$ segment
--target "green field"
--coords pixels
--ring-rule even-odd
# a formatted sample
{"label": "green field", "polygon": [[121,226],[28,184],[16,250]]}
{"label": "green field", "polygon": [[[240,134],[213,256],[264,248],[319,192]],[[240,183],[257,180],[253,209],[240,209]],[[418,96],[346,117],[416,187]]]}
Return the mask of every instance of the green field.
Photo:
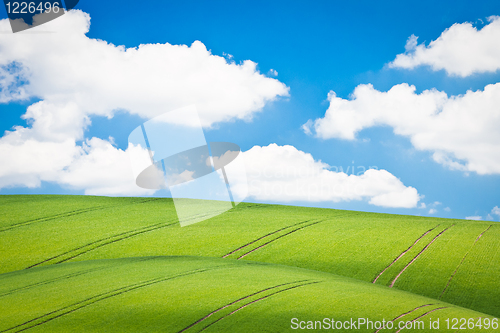
{"label": "green field", "polygon": [[[440,331],[457,332],[459,328],[446,330],[446,318],[474,318],[475,322],[500,317],[500,223],[471,221],[286,206],[243,203],[230,211],[208,220],[181,228],[171,199],[147,198],[116,198],[81,196],[0,196],[0,332],[37,331],[52,332],[79,331],[244,332],[274,332],[291,331],[291,319],[321,321],[325,318],[340,320],[367,318],[371,320],[424,321],[425,331],[436,332],[428,328],[429,320],[440,320]],[[500,332],[500,328],[496,329],[476,326],[471,331]],[[375,332],[375,327],[356,331]],[[397,332],[396,328],[379,332]]]}

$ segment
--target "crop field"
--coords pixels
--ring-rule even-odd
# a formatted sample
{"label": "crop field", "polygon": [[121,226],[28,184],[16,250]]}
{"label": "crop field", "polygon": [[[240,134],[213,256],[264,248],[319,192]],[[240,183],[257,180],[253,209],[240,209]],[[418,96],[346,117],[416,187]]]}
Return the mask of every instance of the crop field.
{"label": "crop field", "polygon": [[[214,218],[185,227],[179,225],[172,200],[164,198],[117,198],[82,196],[0,196],[0,332],[116,331],[121,332],[157,331],[168,332],[268,332],[297,331],[290,328],[292,318],[305,321],[321,321],[325,318],[345,321],[354,318],[367,318],[371,320],[422,321],[426,324],[424,331],[436,332],[428,327],[430,320],[440,320],[440,331],[455,332],[460,329],[446,329],[446,318],[469,318],[492,321],[500,316],[500,224],[493,222],[457,220],[263,204],[241,203],[235,208]],[[360,332],[398,332],[396,328],[390,329],[362,328]],[[483,332],[499,332],[491,326],[473,329]]]}

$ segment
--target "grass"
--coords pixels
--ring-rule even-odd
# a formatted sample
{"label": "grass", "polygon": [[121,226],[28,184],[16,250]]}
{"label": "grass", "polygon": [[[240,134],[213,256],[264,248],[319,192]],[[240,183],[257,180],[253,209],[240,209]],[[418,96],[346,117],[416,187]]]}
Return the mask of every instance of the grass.
{"label": "grass", "polygon": [[[205,331],[259,331],[259,329],[238,330],[240,323],[252,324],[263,323],[262,327],[274,332],[262,309],[279,317],[281,309],[290,305],[286,324],[280,321],[279,328],[289,327],[292,313],[308,318],[334,315],[340,319],[364,314],[370,318],[394,318],[416,304],[447,304],[446,308],[432,312],[432,318],[442,315],[500,316],[500,225],[493,222],[470,221],[286,206],[242,203],[234,209],[211,219],[180,228],[172,199],[133,198],[115,198],[80,196],[0,196],[0,274],[0,279],[8,279],[0,283],[0,309],[10,309],[9,316],[0,314],[0,322],[8,326],[27,318],[31,310],[18,306],[17,318],[11,305],[4,307],[7,298],[19,299],[24,292],[28,300],[40,299],[40,304],[35,302],[33,316],[48,313],[46,305],[59,304],[42,295],[59,296],[72,303],[72,289],[82,286],[80,298],[92,295],[93,289],[85,289],[85,277],[96,276],[90,280],[102,285],[102,294],[120,287],[123,278],[130,286],[167,274],[159,267],[168,266],[169,275],[195,264],[203,269],[208,265],[229,265],[226,271],[238,272],[219,279],[221,283],[251,293],[250,289],[242,288],[247,275],[255,277],[254,291],[266,285],[265,269],[277,277],[276,283],[285,282],[287,274],[320,274],[315,278],[327,281],[296,288],[248,306],[211,326]],[[123,322],[123,332],[135,325],[130,318],[146,312],[152,319],[140,319],[139,324],[151,321],[150,331],[164,325],[161,331],[175,331],[174,326],[168,326],[161,314],[169,313],[183,323],[241,294],[228,289],[229,296],[218,303],[189,296],[203,294],[199,287],[214,273],[197,274],[174,281],[187,281],[185,290],[170,281],[190,300],[185,304],[173,297],[170,301],[145,291],[160,288],[158,293],[176,293],[170,289],[162,290],[163,282],[127,291],[127,297],[137,297],[124,308],[112,315],[113,304],[104,312],[114,320],[103,318],[99,313],[85,318],[85,330],[104,330],[105,322]],[[33,328],[43,330],[63,322],[63,328],[80,315],[124,296],[116,295],[76,310],[70,315]],[[213,281],[206,292],[217,299],[220,290]],[[410,313],[416,317],[434,309],[427,306]],[[18,292],[1,297],[4,288],[21,288]],[[203,308],[191,318],[184,308]],[[333,291],[347,300],[326,300]],[[303,290],[314,290],[314,297],[301,294]],[[340,280],[347,291],[343,295],[338,286]],[[130,267],[126,274],[118,273],[123,267]],[[173,308],[164,308],[163,302],[172,303]],[[146,304],[134,306],[152,301],[158,309]],[[42,290],[56,286],[61,286],[48,292]],[[53,283],[43,284],[44,276]],[[90,269],[90,273],[80,274],[81,270]],[[119,258],[140,258],[104,261]],[[187,258],[183,256],[195,256],[201,259]],[[411,299],[407,305],[402,299]]]}
{"label": "grass", "polygon": [[[0,275],[0,311],[1,315],[0,332],[13,332],[25,329],[47,332],[79,331],[90,332],[135,332],[142,331],[191,332],[277,332],[290,329],[292,317],[307,321],[321,321],[326,318],[344,321],[354,318],[369,318],[373,321],[390,320],[417,309],[398,320],[410,321],[433,310],[432,318],[442,321],[449,317],[479,318],[485,316],[477,312],[409,293],[327,273],[279,265],[215,258],[187,257],[147,257],[121,259],[86,261],[62,265],[54,265]],[[427,325],[430,315],[421,318]],[[374,332],[364,327],[360,332]]]}

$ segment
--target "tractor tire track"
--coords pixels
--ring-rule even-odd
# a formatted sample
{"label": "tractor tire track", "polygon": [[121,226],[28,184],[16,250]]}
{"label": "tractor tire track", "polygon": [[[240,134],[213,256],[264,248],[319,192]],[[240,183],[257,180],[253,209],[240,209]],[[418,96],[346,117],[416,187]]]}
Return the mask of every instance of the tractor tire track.
{"label": "tractor tire track", "polygon": [[246,253],[238,257],[237,260],[239,260],[248,255],[260,249],[269,244],[295,232],[311,226],[326,221],[324,220],[319,220],[321,221],[314,222],[309,224],[295,229],[291,231],[277,237],[261,245]]}
{"label": "tractor tire track", "polygon": [[[314,221],[316,220],[307,220],[305,221],[304,221],[287,226],[272,232],[258,238],[248,243],[243,245],[232,251],[221,257],[225,258],[261,240],[265,238],[273,235],[287,229],[303,224]],[[360,214],[339,214],[339,216],[331,217],[321,220],[319,221],[323,221],[332,220],[333,218],[340,217],[359,215]]]}
{"label": "tractor tire track", "polygon": [[[409,311],[398,316],[391,320],[393,322],[407,315],[412,313],[417,310],[421,308],[434,305],[435,304],[424,304],[426,305],[419,306]],[[383,329],[383,327],[373,332],[376,333],[377,333]]]}
{"label": "tractor tire track", "polygon": [[[10,290],[0,294],[0,297],[8,296],[8,295],[27,290],[37,287],[51,284],[58,281],[68,279],[79,276],[99,271],[108,268],[108,266],[102,266],[97,268],[76,272],[72,273],[61,276],[51,279],[28,285]],[[145,261],[154,259],[154,257],[145,257],[137,260],[137,262]]]}
{"label": "tractor tire track", "polygon": [[424,237],[433,230],[440,226],[438,224],[437,226],[431,229],[430,229],[423,234],[407,249],[401,253],[398,257],[393,260],[391,264],[390,264],[380,272],[377,276],[372,282],[372,283],[376,283],[376,282],[384,272],[397,262],[401,257],[409,251]]}
{"label": "tractor tire track", "polygon": [[[78,256],[86,253],[101,247],[118,241],[127,239],[134,236],[144,233],[157,230],[159,229],[177,224],[176,222],[166,224],[161,223],[132,230],[106,237],[78,247],[57,255],[32,265],[24,269],[29,269],[51,261],[53,261],[67,255],[72,255],[69,257],[56,262],[56,264],[64,262],[72,259]],[[82,252],[75,254],[74,252],[78,251],[83,250]]]}
{"label": "tractor tire track", "polygon": [[473,248],[483,235],[486,232],[493,226],[491,224],[487,229],[482,232],[476,239],[471,247],[464,256],[461,261],[452,274],[449,279],[444,289],[438,298],[439,300],[443,296],[445,292],[448,288],[453,278],[467,257],[472,250]]}
{"label": "tractor tire track", "polygon": [[225,265],[202,269],[197,269],[172,276],[168,277],[153,279],[133,284],[112,290],[83,300],[50,312],[43,315],[7,329],[0,332],[6,332],[18,329],[16,332],[20,332],[43,324],[86,307],[103,300],[116,296],[121,295],[134,290],[163,282],[177,278],[213,270],[220,268],[229,268],[231,265]]}
{"label": "tractor tire track", "polygon": [[[59,258],[63,256],[71,253],[99,243],[103,243],[96,246],[92,247],[63,259],[54,263],[57,264],[62,263],[89,252],[107,245],[139,235],[145,233],[155,231],[167,227],[173,226],[178,224],[178,221],[175,222],[166,224],[162,222],[154,225],[144,227],[130,231],[125,232],[115,235],[111,236],[86,244],[77,248],[70,250],[58,255],[44,260],[36,264],[30,266],[24,269],[29,269]],[[190,219],[195,219],[201,216],[205,216],[207,214],[198,214]],[[119,236],[123,236],[124,237],[115,238]]]}
{"label": "tractor tire track", "polygon": [[311,220],[307,220],[282,228],[277,230],[260,237],[236,249],[223,256],[222,258],[225,258],[234,253],[261,240],[272,235],[284,230],[300,225],[306,223],[311,222]]}
{"label": "tractor tire track", "polygon": [[290,290],[308,285],[313,284],[320,283],[323,281],[313,281],[315,282],[310,282],[280,290],[250,302],[240,307],[228,314],[220,318],[206,326],[197,333],[204,331],[209,327],[224,319],[233,314],[252,304],[253,304],[262,300],[264,300],[274,295]]}
{"label": "tractor tire track", "polygon": [[153,199],[144,200],[124,205],[123,204],[106,206],[90,207],[92,208],[80,209],[76,210],[45,217],[40,218],[21,222],[3,227],[0,227],[0,232],[4,232],[16,228],[30,225],[32,224],[45,222],[50,221],[61,218],[64,218],[96,211],[105,209],[109,209],[118,207],[145,203],[153,201],[160,199],[161,198],[155,198]]}
{"label": "tractor tire track", "polygon": [[104,206],[95,207],[91,208],[76,210],[50,216],[21,222],[3,227],[0,228],[0,232],[2,232],[16,228],[25,226],[30,225],[36,223],[50,221],[55,219],[73,216],[82,214],[103,209],[112,208]]}
{"label": "tractor tire track", "polygon": [[389,286],[391,288],[392,288],[397,280],[405,270],[423,254],[429,247],[429,246],[433,244],[436,239],[440,237],[443,233],[449,229],[455,225],[453,225],[447,228],[442,231],[429,242],[413,259],[402,269],[394,279]]}
{"label": "tractor tire track", "polygon": [[174,222],[176,223],[173,223],[157,227],[142,231],[117,239],[104,243],[76,254],[72,256],[56,262],[56,264],[62,263],[70,260],[87,253],[97,249],[117,242],[125,240],[132,237],[146,233],[155,231],[171,226],[175,225],[179,222]]}
{"label": "tractor tire track", "polygon": [[[441,308],[437,308],[429,311],[419,316],[411,321],[412,323],[421,318],[433,312],[443,309],[447,308],[449,307],[439,307]],[[400,331],[404,329],[404,328],[405,327],[401,328],[394,333],[399,333]]]}
{"label": "tractor tire track", "polygon": [[295,284],[310,281],[308,280],[299,280],[301,281],[296,281],[282,284],[267,288],[243,297],[225,305],[209,313],[209,314],[183,329],[178,332],[178,333],[182,333],[196,325],[205,320],[216,313],[224,309],[241,301],[269,290],[270,290],[283,286],[291,284]]}
{"label": "tractor tire track", "polygon": [[90,272],[98,270],[97,268],[96,270],[92,270],[77,272],[65,275],[52,279],[32,284],[18,288],[16,288],[0,294],[0,297],[8,296],[9,295],[18,292],[31,289],[35,287],[37,287],[50,284],[58,281],[68,279],[82,275],[86,274]]}

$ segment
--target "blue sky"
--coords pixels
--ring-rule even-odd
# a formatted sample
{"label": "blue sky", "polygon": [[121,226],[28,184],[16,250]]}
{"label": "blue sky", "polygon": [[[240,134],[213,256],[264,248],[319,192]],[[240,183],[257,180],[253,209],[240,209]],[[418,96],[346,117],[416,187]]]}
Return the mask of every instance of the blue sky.
{"label": "blue sky", "polygon": [[[481,54],[458,60],[455,67],[438,69],[439,55],[422,56],[421,63],[408,68],[388,65],[400,54],[415,55],[415,49],[405,53],[405,45],[410,36],[415,35],[424,48],[455,24],[471,23],[477,32],[496,23],[487,19],[500,13],[500,3],[496,1],[471,2],[467,1],[422,1],[417,3],[358,1],[320,1],[313,3],[302,1],[241,1],[236,3],[220,1],[140,2],[91,1],[81,0],[76,8],[90,15],[90,28],[86,38],[131,48],[144,44],[190,45],[198,40],[215,56],[225,57],[228,64],[241,65],[246,59],[256,63],[255,73],[277,81],[288,88],[288,97],[276,84],[274,95],[262,97],[263,105],[212,122],[205,129],[206,141],[228,141],[237,143],[245,153],[258,146],[267,148],[293,146],[294,162],[305,156],[299,152],[310,154],[316,163],[324,162],[334,171],[374,167],[385,170],[402,183],[395,186],[392,177],[388,181],[399,189],[412,188],[418,192],[418,201],[413,197],[413,204],[390,205],[369,203],[375,196],[384,194],[389,185],[370,197],[303,200],[299,197],[284,200],[277,197],[249,196],[252,201],[453,218],[478,217],[500,220],[494,208],[500,206],[500,175],[496,153],[500,143],[488,127],[468,134],[478,148],[463,151],[446,141],[451,130],[460,133],[461,125],[440,131],[437,125],[432,134],[445,145],[419,139],[425,126],[416,129],[386,115],[373,116],[374,125],[358,126],[353,139],[342,138],[340,129],[322,132],[315,128],[309,134],[301,127],[310,120],[323,119],[330,106],[328,95],[332,90],[340,100],[346,101],[350,112],[365,118],[365,109],[347,101],[355,99],[351,95],[359,85],[371,84],[376,92],[386,92],[395,86],[405,83],[415,86],[415,95],[431,89],[445,93],[448,97],[464,95],[469,91],[483,91],[485,86],[500,83],[500,72],[494,63],[486,69],[481,67]],[[64,173],[72,169],[70,160],[44,173],[31,170],[25,171],[34,181],[9,181],[24,174],[0,169],[0,194],[43,193],[131,195],[127,192],[91,191],[96,186],[86,184],[83,170],[75,176]],[[77,148],[93,137],[108,142],[111,135],[115,149],[126,151],[129,133],[151,116],[126,109],[92,111],[92,106],[76,106],[86,110],[87,126],[82,125],[83,135],[75,134],[71,137]],[[56,88],[52,91],[38,87],[22,98],[5,98],[0,106],[0,131],[12,130],[14,125],[28,128],[40,118],[33,117],[30,124],[21,118],[29,106],[41,101],[55,101]],[[481,124],[498,123],[500,108],[486,101],[484,107],[477,110],[463,109],[470,115],[474,112],[489,114]],[[14,44],[20,49],[0,58],[0,65],[7,66],[13,59],[22,63],[27,57],[20,45]],[[432,157],[436,151],[444,152],[467,167],[453,167]],[[52,139],[34,133],[30,138],[21,135],[16,144],[23,144],[34,138],[47,145]],[[68,18],[60,18],[45,25],[58,33],[58,26],[50,27],[51,23],[71,26]],[[479,156],[482,145],[493,146],[490,160]],[[9,165],[17,155],[4,154],[2,164]],[[55,157],[47,150],[45,158],[42,153],[36,156],[50,162]],[[39,51],[50,60],[52,49],[42,47]],[[7,41],[0,46],[0,55],[11,45],[12,41]],[[29,163],[39,163],[31,157],[22,157]],[[2,20],[8,16],[2,7],[0,13]],[[444,58],[448,44],[442,42]],[[254,149],[248,156],[258,159]],[[465,73],[463,68],[472,68],[472,73]],[[0,39],[13,38],[3,33]],[[403,108],[396,112],[414,112]],[[472,166],[487,160],[484,166]],[[77,165],[83,169],[87,164],[82,162]],[[316,164],[303,162],[312,167],[320,167]],[[399,129],[408,135],[395,134]],[[489,42],[498,45],[498,39]],[[266,185],[262,179],[257,184]]]}

